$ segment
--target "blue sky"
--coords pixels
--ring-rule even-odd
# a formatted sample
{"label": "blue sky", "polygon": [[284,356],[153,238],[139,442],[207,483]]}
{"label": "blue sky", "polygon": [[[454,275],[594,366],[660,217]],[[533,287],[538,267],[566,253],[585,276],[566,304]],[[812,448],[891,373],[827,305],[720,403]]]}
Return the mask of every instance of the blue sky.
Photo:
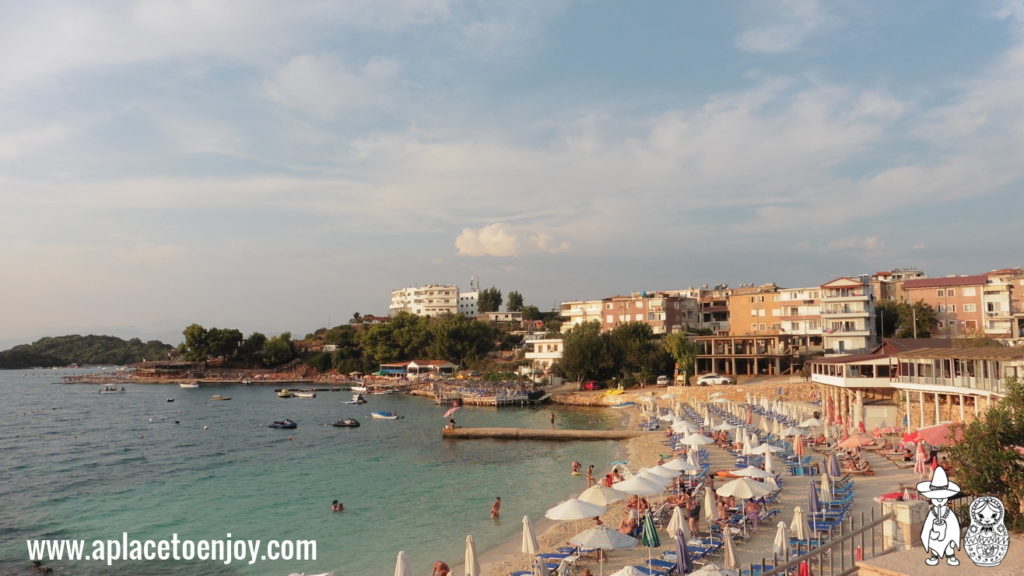
{"label": "blue sky", "polygon": [[523,293],[527,303],[547,310],[562,301],[719,283],[773,282],[788,287],[819,285],[838,276],[914,266],[935,277],[1020,265],[1024,131],[1024,7],[1021,2],[760,1],[752,2],[681,2],[382,0],[307,2],[193,0],[178,2],[5,2],[0,5],[0,249],[3,258],[0,343],[9,345],[65,333],[101,333],[176,341],[188,323],[298,335],[363,314],[386,314],[391,289],[426,283],[480,284]]}

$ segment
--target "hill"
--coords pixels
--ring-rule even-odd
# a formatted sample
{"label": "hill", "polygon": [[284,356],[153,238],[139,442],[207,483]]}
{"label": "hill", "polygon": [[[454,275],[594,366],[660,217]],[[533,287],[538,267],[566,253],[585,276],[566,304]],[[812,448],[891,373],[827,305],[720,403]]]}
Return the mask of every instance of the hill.
{"label": "hill", "polygon": [[19,369],[37,367],[65,366],[74,364],[85,365],[124,365],[140,362],[146,359],[153,360],[166,358],[173,347],[158,341],[143,342],[137,338],[126,340],[112,336],[81,335],[68,335],[56,337],[45,337],[31,344],[20,345],[0,353],[0,369]]}

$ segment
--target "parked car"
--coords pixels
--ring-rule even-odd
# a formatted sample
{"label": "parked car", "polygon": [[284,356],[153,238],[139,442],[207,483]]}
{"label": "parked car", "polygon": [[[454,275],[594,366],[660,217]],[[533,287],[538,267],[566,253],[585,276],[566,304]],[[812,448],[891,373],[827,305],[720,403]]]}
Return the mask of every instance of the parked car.
{"label": "parked car", "polygon": [[581,387],[585,390],[597,390],[605,388],[604,384],[600,382],[591,380],[593,381],[588,381],[583,383]]}
{"label": "parked car", "polygon": [[703,375],[698,378],[697,383],[698,386],[716,385],[728,385],[736,383],[731,377],[720,375],[716,373],[709,373]]}
{"label": "parked car", "polygon": [[669,377],[665,375],[658,376],[656,385],[661,386],[668,386],[669,384]]}

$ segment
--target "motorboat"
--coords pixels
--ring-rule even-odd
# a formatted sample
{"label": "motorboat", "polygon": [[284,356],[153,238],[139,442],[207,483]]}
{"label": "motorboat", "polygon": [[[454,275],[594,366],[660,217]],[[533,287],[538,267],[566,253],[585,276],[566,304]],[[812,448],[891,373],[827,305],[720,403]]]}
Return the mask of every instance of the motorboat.
{"label": "motorboat", "polygon": [[101,394],[105,394],[122,393],[126,391],[123,387],[119,388],[115,385],[111,384],[107,384],[100,388],[98,392]]}
{"label": "motorboat", "polygon": [[281,398],[291,398],[295,396],[295,394],[290,390],[286,389],[282,389],[277,392],[278,397]]}
{"label": "motorboat", "polygon": [[194,389],[199,388],[199,384],[200,383],[192,381],[194,382],[180,382],[179,384],[180,388],[185,389]]}
{"label": "motorboat", "polygon": [[212,395],[209,399],[213,401],[225,401],[230,400],[233,398],[218,394],[214,394],[216,395]]}
{"label": "motorboat", "polygon": [[352,399],[347,401],[342,401],[341,404],[363,404],[367,402],[365,398],[361,395],[363,394],[357,392],[352,395]]}
{"label": "motorboat", "polygon": [[353,418],[345,418],[339,420],[332,424],[332,426],[337,427],[351,427],[349,428],[359,427],[360,425],[359,421]]}
{"label": "motorboat", "polygon": [[293,429],[297,428],[297,423],[289,419],[283,420],[275,421],[271,424],[267,426],[271,428],[286,429]]}
{"label": "motorboat", "polygon": [[392,411],[375,411],[371,412],[371,416],[376,419],[395,420],[399,419],[400,417],[398,414]]}
{"label": "motorboat", "polygon": [[354,385],[356,386],[351,386],[351,390],[355,392],[367,392],[368,388],[366,386],[362,385]]}
{"label": "motorboat", "polygon": [[316,392],[310,391],[295,391],[293,393],[295,397],[300,398],[316,398]]}

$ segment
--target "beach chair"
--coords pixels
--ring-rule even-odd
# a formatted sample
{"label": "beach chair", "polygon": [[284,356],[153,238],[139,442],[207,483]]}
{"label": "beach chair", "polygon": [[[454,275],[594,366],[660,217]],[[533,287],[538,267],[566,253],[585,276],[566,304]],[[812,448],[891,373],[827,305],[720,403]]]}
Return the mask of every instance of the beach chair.
{"label": "beach chair", "polygon": [[663,571],[667,574],[675,574],[677,570],[677,563],[674,561],[656,558],[652,558],[647,561],[648,566],[653,569]]}
{"label": "beach chair", "polygon": [[633,568],[640,572],[649,576],[667,576],[671,573],[666,570],[660,570],[651,566],[647,565],[633,565]]}

